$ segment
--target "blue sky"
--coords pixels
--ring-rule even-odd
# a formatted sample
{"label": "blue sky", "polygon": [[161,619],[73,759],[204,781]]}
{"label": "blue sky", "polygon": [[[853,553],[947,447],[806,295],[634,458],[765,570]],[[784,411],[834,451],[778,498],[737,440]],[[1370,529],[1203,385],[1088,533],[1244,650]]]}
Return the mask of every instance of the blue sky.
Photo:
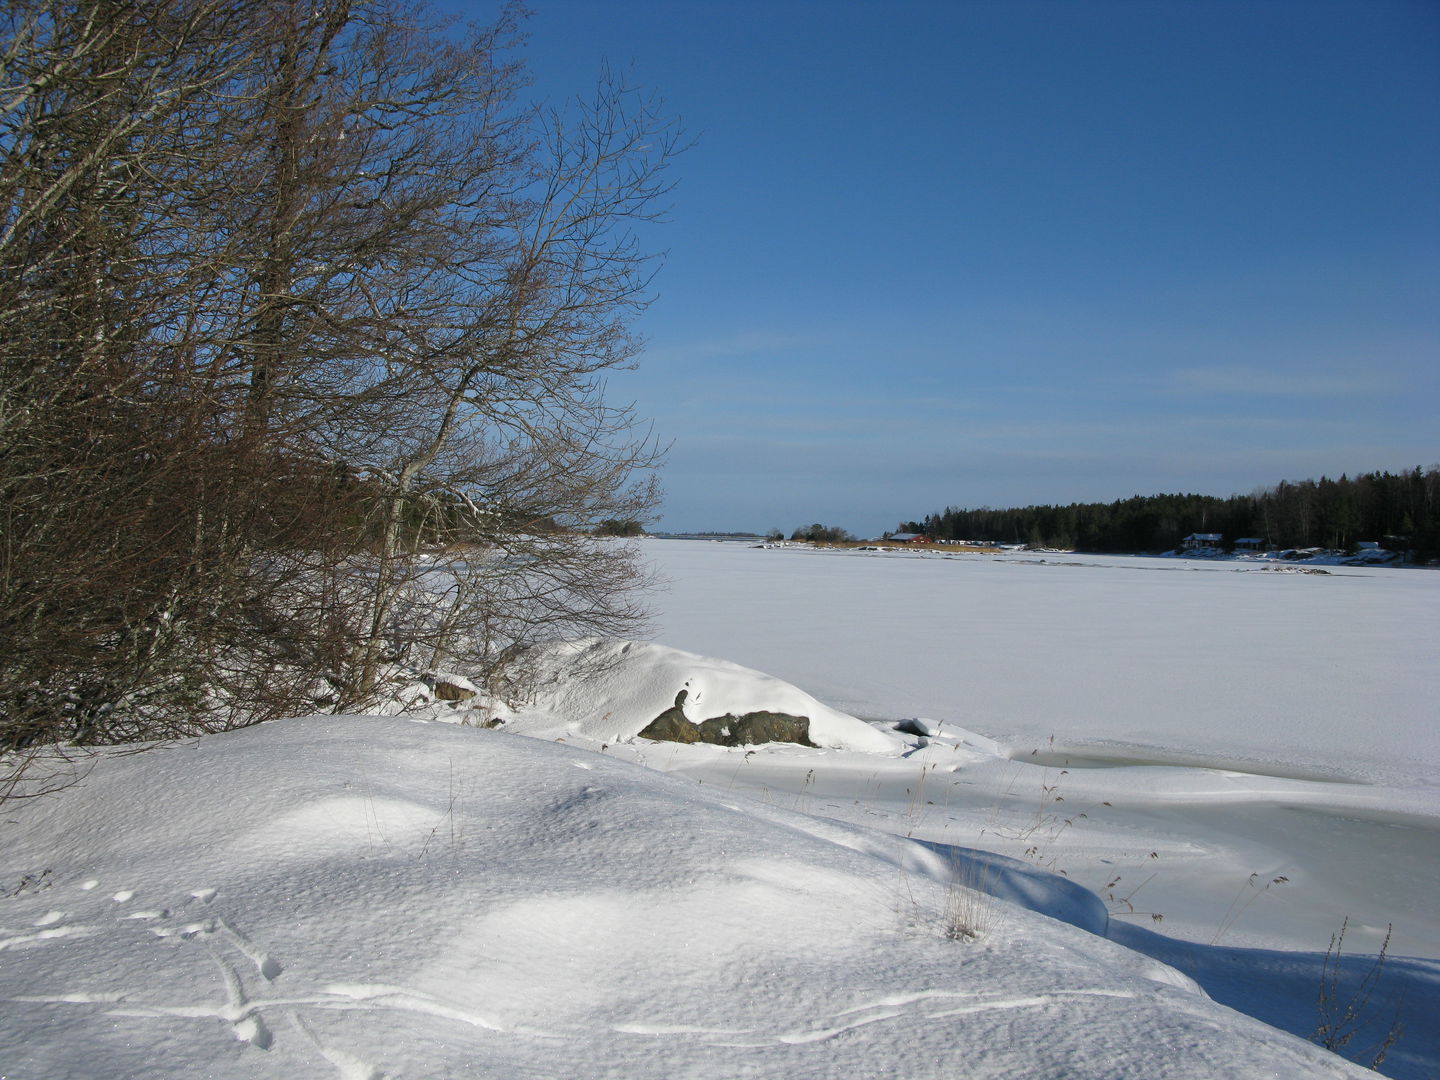
{"label": "blue sky", "polygon": [[540,96],[585,89],[604,58],[663,95],[697,144],[677,162],[671,221],[654,238],[668,252],[655,303],[637,328],[649,341],[638,372],[614,379],[612,394],[634,400],[670,448],[662,529],[787,530],[818,520],[868,536],[943,507],[1106,500],[1168,490],[1227,495],[1289,479],[1437,463],[1440,449],[1440,3],[1422,2],[975,0],[534,0],[526,56]]}

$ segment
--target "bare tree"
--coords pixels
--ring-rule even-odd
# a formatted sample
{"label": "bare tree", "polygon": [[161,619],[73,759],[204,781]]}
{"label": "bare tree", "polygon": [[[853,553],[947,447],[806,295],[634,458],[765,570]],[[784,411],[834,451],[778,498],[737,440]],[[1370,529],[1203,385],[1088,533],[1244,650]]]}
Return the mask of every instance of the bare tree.
{"label": "bare tree", "polygon": [[194,479],[211,470],[177,437],[195,403],[177,388],[171,368],[175,298],[189,257],[176,244],[173,189],[195,166],[176,136],[194,123],[196,108],[243,56],[228,43],[222,4],[142,5],[113,2],[73,5],[21,0],[7,8],[0,93],[0,500],[6,540],[0,548],[0,631],[10,646],[0,664],[1,745],[21,745],[56,737],[95,739],[121,702],[176,682],[158,671],[171,644],[177,600],[197,593],[185,579],[199,565],[172,510],[195,502]]}
{"label": "bare tree", "polygon": [[603,376],[635,354],[626,323],[644,303],[650,265],[632,230],[654,216],[675,138],[652,104],[612,77],[578,107],[542,113],[519,102],[521,71],[510,59],[519,15],[461,33],[389,0],[272,0],[245,10],[220,0],[19,0],[0,21],[0,522],[0,628],[16,646],[0,663],[0,747],[50,740],[137,738],[262,719],[324,703],[351,708],[373,701],[391,664],[459,663],[486,677],[529,641],[632,624],[635,568],[627,547],[588,535],[601,518],[641,519],[655,499],[645,471],[657,458],[629,411],[605,402]]}
{"label": "bare tree", "polygon": [[[654,490],[629,478],[655,461],[654,448],[632,437],[633,417],[605,403],[601,376],[634,355],[625,321],[643,305],[649,264],[628,226],[653,218],[675,138],[652,104],[617,80],[605,77],[593,98],[566,111],[542,113],[516,105],[519,70],[501,57],[517,29],[513,11],[492,27],[444,36],[419,13],[380,4],[273,3],[257,92],[238,96],[255,110],[251,187],[235,194],[260,257],[249,268],[234,361],[246,374],[245,438],[282,444],[302,455],[345,463],[374,495],[368,567],[366,611],[337,620],[356,633],[327,674],[347,708],[370,702],[385,668],[409,646],[433,664],[448,650],[484,667],[538,635],[616,628],[633,622],[635,609],[618,585],[635,577],[628,550],[587,537],[587,525],[620,512],[643,516]],[[470,542],[463,556],[436,567],[438,534],[415,525],[446,508],[443,540]]]}

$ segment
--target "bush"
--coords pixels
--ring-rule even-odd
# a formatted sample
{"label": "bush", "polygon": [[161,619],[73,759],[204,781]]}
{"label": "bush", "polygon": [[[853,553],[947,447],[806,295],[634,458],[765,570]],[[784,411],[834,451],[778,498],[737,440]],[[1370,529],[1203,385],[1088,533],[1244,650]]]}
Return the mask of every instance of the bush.
{"label": "bush", "polygon": [[811,525],[798,528],[792,533],[791,540],[824,543],[836,543],[854,541],[854,536],[843,528],[816,523]]}

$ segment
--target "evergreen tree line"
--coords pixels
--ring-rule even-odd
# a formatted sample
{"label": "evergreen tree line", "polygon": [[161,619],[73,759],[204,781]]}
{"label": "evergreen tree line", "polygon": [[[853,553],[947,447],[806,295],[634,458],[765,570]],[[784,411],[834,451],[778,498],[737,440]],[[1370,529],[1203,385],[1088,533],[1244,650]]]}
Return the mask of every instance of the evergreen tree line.
{"label": "evergreen tree line", "polygon": [[1417,468],[1406,473],[1373,472],[1353,477],[1283,482],[1272,488],[1226,498],[1189,494],[1136,496],[1116,502],[977,509],[948,508],[918,521],[901,522],[897,532],[922,532],[935,540],[975,540],[1108,553],[1161,552],[1178,548],[1184,537],[1196,533],[1221,534],[1223,547],[1243,538],[1259,538],[1267,549],[1319,547],[1351,551],[1360,541],[1375,541],[1424,561],[1440,558],[1440,468]]}
{"label": "evergreen tree line", "polygon": [[604,376],[638,352],[627,325],[645,304],[653,263],[637,240],[664,197],[675,134],[651,101],[609,73],[575,101],[541,109],[523,100],[522,11],[509,7],[490,25],[459,26],[408,0],[10,0],[0,6],[0,674],[0,750],[166,737],[321,709],[360,710],[385,697],[389,679],[445,662],[502,685],[529,643],[633,627],[638,569],[628,548],[593,536],[599,522],[642,520],[655,505],[654,449],[629,411],[604,400]]}

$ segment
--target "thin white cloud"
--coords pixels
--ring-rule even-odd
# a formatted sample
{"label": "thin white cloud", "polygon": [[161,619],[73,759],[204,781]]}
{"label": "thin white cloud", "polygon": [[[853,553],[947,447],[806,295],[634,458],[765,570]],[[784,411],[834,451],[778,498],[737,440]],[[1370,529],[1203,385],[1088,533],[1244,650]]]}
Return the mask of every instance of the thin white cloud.
{"label": "thin white cloud", "polygon": [[1395,389],[1389,376],[1358,362],[1354,371],[1286,371],[1253,366],[1235,365],[1179,368],[1169,373],[1169,390],[1186,393],[1318,397],[1376,396],[1390,393]]}

